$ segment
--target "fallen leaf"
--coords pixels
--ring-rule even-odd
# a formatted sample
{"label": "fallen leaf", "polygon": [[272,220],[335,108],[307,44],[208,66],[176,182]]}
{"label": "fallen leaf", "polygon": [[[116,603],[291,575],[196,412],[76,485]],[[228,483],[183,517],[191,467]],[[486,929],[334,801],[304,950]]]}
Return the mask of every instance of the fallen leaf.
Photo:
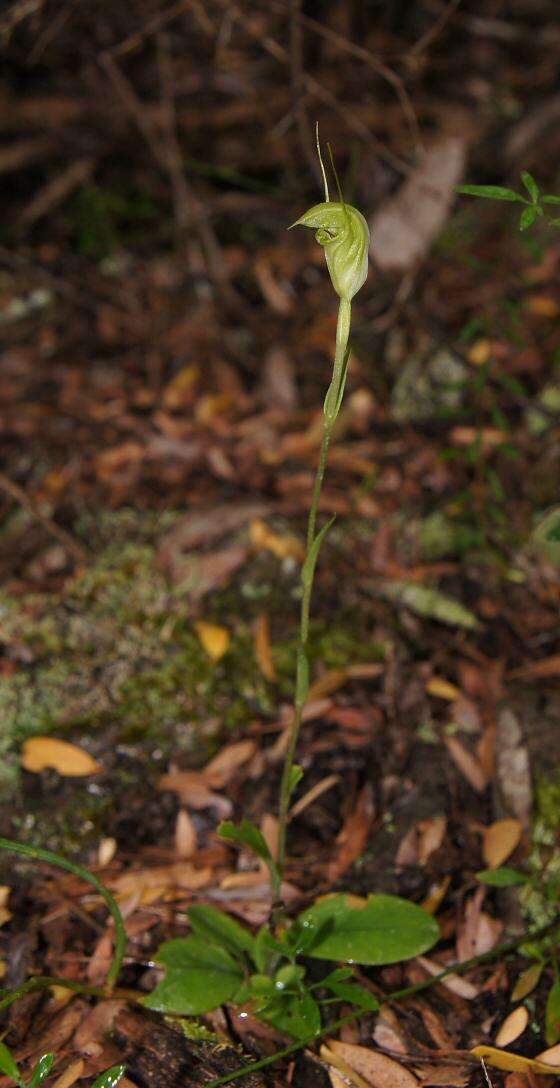
{"label": "fallen leaf", "polygon": [[[440,984],[445,987],[458,996],[468,1000],[472,1000],[478,996],[479,990],[472,983],[456,974],[450,973],[441,980]],[[425,956],[418,956],[417,961],[432,977],[437,975],[445,969],[445,965],[439,963]]]}
{"label": "fallen leaf", "polygon": [[273,682],[276,680],[276,671],[272,657],[270,635],[270,625],[266,614],[261,614],[255,621],[253,629],[254,649],[255,659],[260,670],[263,675],[268,681]]}
{"label": "fallen leaf", "polygon": [[560,1043],[558,1043],[546,1049],[536,1056],[538,1061],[554,1066],[560,1067]]}
{"label": "fallen leaf", "polygon": [[461,743],[456,737],[450,736],[444,737],[444,743],[448,751],[456,765],[465,778],[476,792],[482,793],[486,789],[487,783],[487,777],[484,773],[480,764],[477,760]]}
{"label": "fallen leaf", "polygon": [[534,990],[538,983],[545,965],[544,962],[536,962],[524,970],[519,976],[510,996],[510,1000],[514,1002],[522,1000]]}
{"label": "fallen leaf", "polygon": [[424,1064],[415,1068],[415,1072],[419,1078],[422,1085],[431,1086],[438,1088],[466,1088],[471,1078],[472,1070],[468,1065],[457,1062],[453,1064],[440,1063],[436,1064]]}
{"label": "fallen leaf", "polygon": [[445,223],[454,195],[454,187],[460,180],[464,167],[466,151],[466,141],[457,137],[445,136],[432,144],[425,153],[420,163],[409,175],[394,196],[382,204],[370,222],[372,234],[372,258],[383,271],[406,271],[414,267],[425,255]]}
{"label": "fallen leaf", "polygon": [[519,843],[523,832],[521,821],[514,819],[504,819],[496,821],[485,829],[483,840],[483,858],[489,868],[499,868],[515,849]]}
{"label": "fallen leaf", "polygon": [[426,689],[427,693],[446,700],[455,701],[460,695],[460,691],[455,685],[443,678],[435,676],[430,679],[426,685]]}
{"label": "fallen leaf", "polygon": [[548,657],[519,667],[511,671],[507,674],[507,678],[513,680],[526,680],[545,679],[560,676],[560,653]]}
{"label": "fallen leaf", "polygon": [[347,668],[342,667],[330,669],[310,685],[308,696],[310,702],[321,699],[332,694],[343,686],[348,678],[348,672]]}
{"label": "fallen leaf", "polygon": [[305,557],[305,548],[301,541],[292,535],[278,535],[262,519],[258,518],[252,521],[250,525],[250,541],[254,548],[260,550],[270,550],[278,559],[292,558],[302,561]]}
{"label": "fallen leaf", "polygon": [[517,718],[508,707],[502,709],[498,717],[496,737],[496,779],[502,805],[506,813],[520,821],[524,828],[530,828],[532,807],[532,783],[529,757],[521,726]]}
{"label": "fallen leaf", "polygon": [[184,859],[192,857],[197,848],[197,836],[194,824],[188,812],[184,809],[180,809],[177,815],[175,827],[174,838],[175,852],[179,858]]}
{"label": "fallen leaf", "polygon": [[256,752],[256,744],[252,739],[247,739],[224,746],[206,765],[200,773],[207,784],[214,788],[222,788],[229,783],[239,767],[248,762]]}
{"label": "fallen leaf", "polygon": [[116,853],[117,847],[117,843],[115,839],[111,837],[102,838],[98,846],[97,857],[97,862],[99,867],[102,868],[106,867],[113,859]]}
{"label": "fallen leaf", "polygon": [[157,789],[170,790],[177,793],[182,803],[188,808],[195,809],[214,808],[221,818],[228,818],[232,812],[232,805],[229,800],[211,791],[205,779],[201,773],[189,771],[185,772],[175,771],[161,776],[157,782]]}
{"label": "fallen leaf", "polygon": [[70,1088],[78,1080],[82,1077],[84,1068],[84,1060],[80,1058],[70,1063],[66,1070],[52,1083],[51,1088]]}
{"label": "fallen leaf", "polygon": [[330,882],[334,882],[342,876],[363,851],[368,840],[375,814],[371,785],[367,784],[360,790],[355,807],[346,819],[336,839],[336,851],[334,857],[327,866],[327,878]]}
{"label": "fallen leaf", "polygon": [[104,768],[87,751],[71,743],[48,736],[38,736],[29,739],[24,743],[22,753],[22,766],[29,772],[38,773],[47,768],[53,768],[61,775],[65,777],[80,777],[100,773]]}
{"label": "fallen leaf", "polygon": [[475,1057],[482,1058],[490,1065],[501,1070],[510,1072],[525,1073],[531,1071],[538,1074],[558,1075],[558,1067],[538,1059],[532,1059],[490,1046],[481,1045],[474,1048],[469,1052]]}
{"label": "fallen leaf", "polygon": [[329,1052],[346,1065],[351,1074],[358,1074],[368,1084],[378,1088],[417,1088],[418,1083],[416,1077],[400,1063],[376,1050],[335,1040],[329,1040],[327,1048]]}
{"label": "fallen leaf", "polygon": [[341,776],[334,774],[326,777],[318,782],[305,793],[291,808],[289,814],[289,819],[291,820],[302,812],[319,797],[339,782]]}
{"label": "fallen leaf", "polygon": [[222,658],[227,651],[230,643],[231,636],[229,630],[221,626],[210,623],[203,620],[199,620],[194,625],[196,631],[203,647],[208,654],[212,661],[217,662]]}
{"label": "fallen leaf", "polygon": [[380,590],[382,594],[402,605],[419,615],[452,626],[472,630],[479,627],[479,623],[475,615],[458,601],[435,588],[412,582],[397,580],[393,580],[382,583]]}
{"label": "fallen leaf", "polygon": [[420,865],[425,865],[432,854],[440,848],[444,840],[447,824],[446,818],[442,814],[428,819],[420,821],[417,826],[418,834],[418,861]]}
{"label": "fallen leaf", "polygon": [[507,1047],[524,1032],[527,1026],[529,1018],[528,1010],[525,1006],[520,1005],[508,1015],[497,1032],[495,1039],[495,1045],[499,1048]]}
{"label": "fallen leaf", "polygon": [[456,949],[458,962],[462,962],[476,955],[484,954],[492,949],[501,935],[503,926],[499,920],[493,918],[482,910],[482,906],[486,893],[486,887],[479,887],[475,893],[466,900],[463,915],[457,929]]}

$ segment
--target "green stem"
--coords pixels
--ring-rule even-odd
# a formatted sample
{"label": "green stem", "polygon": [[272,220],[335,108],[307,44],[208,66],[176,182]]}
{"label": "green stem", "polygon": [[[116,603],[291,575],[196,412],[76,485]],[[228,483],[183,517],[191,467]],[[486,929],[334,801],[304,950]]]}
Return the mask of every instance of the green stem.
{"label": "green stem", "polygon": [[121,913],[117,903],[113,896],[95,875],[80,865],[75,863],[52,851],[30,845],[22,844],[0,837],[0,848],[38,860],[45,861],[68,871],[93,885],[104,900],[113,918],[115,929],[115,949],[107,976],[106,986],[109,990],[115,986],[120,970],[125,951],[126,939],[126,934]]}
{"label": "green stem", "polygon": [[[553,921],[533,931],[527,932],[512,941],[502,943],[490,951],[460,962],[451,964],[437,974],[405,988],[389,993],[380,999],[380,1006],[412,996],[437,984],[452,974],[463,974],[475,967],[516,951],[523,944],[541,938],[558,926],[558,916]],[[269,1056],[241,1067],[234,1071],[208,1082],[205,1088],[217,1088],[267,1067],[286,1057],[296,1053],[303,1048],[333,1033],[346,1024],[363,1016],[363,1009],[358,1009],[333,1022],[316,1034],[300,1039]]]}
{"label": "green stem", "polygon": [[[290,804],[292,775],[296,748],[309,687],[307,649],[309,631],[310,609],[314,578],[315,562],[309,567],[304,563],[301,580],[302,592],[297,657],[294,712],[284,763],[280,789],[277,868],[272,878],[273,909],[278,910],[281,904],[281,884],[285,863],[288,813]],[[320,498],[326,469],[332,429],[338,410],[344,375],[350,327],[351,302],[341,298],[339,306],[333,374],[325,402],[323,434],[308,519],[307,534],[307,558],[309,561],[316,534],[316,526]]]}

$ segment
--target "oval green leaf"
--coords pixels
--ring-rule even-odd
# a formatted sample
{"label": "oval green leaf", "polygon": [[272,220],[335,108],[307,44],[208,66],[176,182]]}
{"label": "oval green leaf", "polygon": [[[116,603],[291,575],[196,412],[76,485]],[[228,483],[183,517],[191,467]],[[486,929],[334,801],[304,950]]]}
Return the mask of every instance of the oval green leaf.
{"label": "oval green leaf", "polygon": [[196,904],[189,907],[187,913],[194,933],[216,945],[219,945],[234,953],[246,953],[251,954],[253,950],[254,939],[250,931],[229,915],[213,906]]}
{"label": "oval green leaf", "polygon": [[148,1007],[165,1013],[178,1013],[184,1015],[198,1015],[208,1011],[231,999],[239,988],[243,980],[242,972],[233,959],[225,949],[212,946],[207,940],[192,935],[185,938],[174,939],[164,943],[157,952],[156,959],[167,966],[166,976],[142,1002]]}
{"label": "oval green leaf", "polygon": [[[420,907],[396,896],[381,894],[372,894],[364,907],[352,906],[344,893],[319,901],[300,916],[299,921],[303,927],[317,928],[317,942],[305,951],[307,955],[318,958],[370,965],[380,965],[402,961],[423,953],[433,946],[439,937],[439,926],[433,917]],[[329,928],[323,928],[330,922]]]}
{"label": "oval green leaf", "polygon": [[499,887],[508,887],[520,885],[527,883],[530,878],[525,874],[520,871],[506,867],[499,867],[501,868],[481,870],[476,873],[476,878],[482,883],[490,886]]}

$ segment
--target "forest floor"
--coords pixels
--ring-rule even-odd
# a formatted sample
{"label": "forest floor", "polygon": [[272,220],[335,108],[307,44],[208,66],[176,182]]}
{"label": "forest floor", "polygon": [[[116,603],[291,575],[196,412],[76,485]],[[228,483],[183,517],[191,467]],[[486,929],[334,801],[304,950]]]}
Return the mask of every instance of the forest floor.
{"label": "forest floor", "polygon": [[[217,904],[256,926],[268,916],[269,891],[264,874],[216,836],[220,818],[248,816],[274,841],[278,790],[293,693],[300,569],[337,315],[322,251],[307,234],[283,229],[318,198],[306,132],[316,114],[342,163],[345,194],[373,219],[372,270],[355,307],[348,391],[333,443],[320,516],[337,515],[318,563],[310,647],[313,680],[297,757],[306,772],[295,796],[286,880],[293,908],[333,890],[389,892],[432,904],[443,929],[439,965],[489,951],[504,937],[553,917],[560,813],[559,592],[560,245],[552,227],[518,234],[514,207],[453,198],[452,184],[467,180],[518,185],[520,170],[529,169],[549,192],[560,192],[557,77],[549,55],[560,32],[553,4],[520,4],[516,18],[486,17],[476,2],[451,6],[436,35],[429,3],[364,27],[351,5],[325,4],[319,27],[307,18],[305,72],[283,4],[152,5],[144,21],[100,3],[96,14],[55,3],[52,22],[16,13],[6,31],[7,78],[0,97],[0,168],[17,174],[18,186],[6,194],[1,242],[0,499],[0,833],[82,859],[115,891],[125,916],[129,941],[123,986],[148,989],[153,952],[163,938],[185,932],[185,908],[192,900]],[[141,1088],[198,1085],[240,1062],[239,1054],[190,1039],[113,999],[97,1003],[33,993],[10,1007],[2,1031],[23,1063],[52,1047],[65,1088],[126,1056],[128,1078]],[[390,1054],[422,1084],[462,1086],[480,1075],[468,1049],[497,1039],[518,974],[531,962],[528,951],[468,974],[462,986],[445,986],[347,1026],[340,1038]],[[102,983],[110,941],[100,903],[76,878],[1,861],[0,966],[6,989],[39,972]],[[259,1056],[279,1042],[254,1019],[220,1012],[208,1021],[216,1036]],[[553,957],[525,1004],[530,1017],[513,1050],[532,1057],[545,1049],[544,1008],[554,974]],[[252,1084],[329,1085],[327,1067],[304,1054]],[[503,861],[534,874],[532,895],[483,887],[474,874]],[[434,964],[415,961],[365,974],[382,992],[422,980]],[[505,818],[517,831],[510,848],[489,846],[489,829]],[[510,1068],[508,1088],[524,1088],[532,1078]],[[432,217],[433,185],[445,211]],[[393,253],[395,206],[402,244]]]}

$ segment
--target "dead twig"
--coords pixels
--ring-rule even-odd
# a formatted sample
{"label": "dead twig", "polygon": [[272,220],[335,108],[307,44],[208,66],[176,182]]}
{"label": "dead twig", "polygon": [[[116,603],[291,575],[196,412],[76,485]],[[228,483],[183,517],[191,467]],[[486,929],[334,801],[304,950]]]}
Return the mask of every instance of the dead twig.
{"label": "dead twig", "polygon": [[[338,48],[339,50],[360,60],[392,86],[399,101],[405,118],[409,126],[416,153],[420,153],[423,149],[418,120],[412,102],[401,77],[385,64],[368,49],[355,43],[317,20],[298,11],[292,18]],[[278,11],[286,11],[286,6],[285,0],[268,0],[268,6]]]}
{"label": "dead twig", "polygon": [[50,518],[43,514],[29,497],[23,488],[18,485],[6,474],[0,469],[0,487],[6,492],[36,520],[44,527],[46,531],[60,543],[74,558],[78,563],[83,564],[88,562],[90,557],[88,552],[64,529],[59,526]]}

